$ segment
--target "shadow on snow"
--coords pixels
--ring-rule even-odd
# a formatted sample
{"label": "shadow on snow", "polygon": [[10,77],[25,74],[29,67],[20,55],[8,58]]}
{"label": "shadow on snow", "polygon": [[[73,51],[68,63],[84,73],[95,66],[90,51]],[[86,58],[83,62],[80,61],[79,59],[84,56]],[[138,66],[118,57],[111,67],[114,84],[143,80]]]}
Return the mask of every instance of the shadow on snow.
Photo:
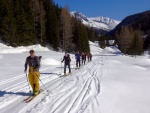
{"label": "shadow on snow", "polygon": [[0,91],[0,97],[1,97],[7,94],[14,95],[26,96],[30,96],[31,94],[32,93],[20,92],[10,92],[4,91]]}

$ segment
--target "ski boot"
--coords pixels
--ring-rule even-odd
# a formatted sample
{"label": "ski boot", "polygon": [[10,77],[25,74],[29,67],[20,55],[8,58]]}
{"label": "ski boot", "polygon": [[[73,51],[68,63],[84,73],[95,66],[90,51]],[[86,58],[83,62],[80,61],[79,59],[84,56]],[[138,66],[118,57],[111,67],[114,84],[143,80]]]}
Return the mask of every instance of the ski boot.
{"label": "ski boot", "polygon": [[41,91],[34,91],[33,94],[33,96],[37,96],[40,92]]}

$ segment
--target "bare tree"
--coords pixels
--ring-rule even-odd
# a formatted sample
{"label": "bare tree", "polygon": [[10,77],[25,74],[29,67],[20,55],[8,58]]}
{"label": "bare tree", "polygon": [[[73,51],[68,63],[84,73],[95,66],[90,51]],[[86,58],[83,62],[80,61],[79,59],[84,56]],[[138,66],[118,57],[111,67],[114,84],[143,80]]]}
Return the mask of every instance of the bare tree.
{"label": "bare tree", "polygon": [[33,8],[34,22],[35,29],[37,37],[36,37],[40,43],[41,44],[44,42],[42,41],[46,38],[44,37],[45,35],[45,12],[42,0],[33,0]]}
{"label": "bare tree", "polygon": [[123,27],[119,33],[116,33],[116,36],[118,45],[122,51],[126,54],[127,53],[127,49],[131,48],[130,47],[130,43],[131,45],[134,36],[132,27],[128,26],[124,26],[126,27]]}
{"label": "bare tree", "polygon": [[63,8],[62,7],[61,14],[61,21],[60,19],[61,24],[62,36],[62,51],[71,51],[73,43],[72,45],[72,35],[73,37],[72,28],[72,23],[70,14],[67,7]]}

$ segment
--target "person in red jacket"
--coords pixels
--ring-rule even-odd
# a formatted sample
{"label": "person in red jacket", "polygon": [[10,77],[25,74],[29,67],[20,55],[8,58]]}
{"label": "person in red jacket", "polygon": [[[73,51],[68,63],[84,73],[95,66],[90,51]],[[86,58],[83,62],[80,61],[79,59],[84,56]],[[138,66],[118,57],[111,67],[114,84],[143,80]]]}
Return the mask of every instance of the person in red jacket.
{"label": "person in red jacket", "polygon": [[87,55],[88,61],[89,63],[90,61],[90,54]]}

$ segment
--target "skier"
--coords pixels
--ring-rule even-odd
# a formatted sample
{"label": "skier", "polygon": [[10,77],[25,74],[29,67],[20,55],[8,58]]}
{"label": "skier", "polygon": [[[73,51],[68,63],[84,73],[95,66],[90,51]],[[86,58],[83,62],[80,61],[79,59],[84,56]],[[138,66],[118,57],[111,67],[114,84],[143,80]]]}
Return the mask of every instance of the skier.
{"label": "skier", "polygon": [[27,73],[27,68],[29,64],[29,71],[28,78],[33,91],[33,95],[38,95],[40,92],[39,86],[39,82],[40,72],[39,73],[40,66],[40,62],[39,57],[35,56],[35,51],[34,50],[30,50],[30,56],[27,57],[25,63],[25,68],[24,72]]}
{"label": "skier", "polygon": [[64,56],[62,61],[60,62],[64,62],[65,60],[64,67],[64,74],[66,77],[66,68],[68,65],[69,70],[69,74],[71,74],[71,70],[70,65],[71,60],[69,54],[67,53],[65,53],[65,56]]}
{"label": "skier", "polygon": [[81,56],[82,60],[82,66],[84,64],[85,66],[85,57],[86,57],[83,51]]}
{"label": "skier", "polygon": [[80,54],[78,50],[76,54],[75,53],[76,64],[76,68],[78,68],[79,70],[80,66]]}
{"label": "skier", "polygon": [[87,55],[88,59],[88,62],[90,62],[90,54]]}
{"label": "skier", "polygon": [[92,54],[90,52],[90,61],[92,61]]}
{"label": "skier", "polygon": [[86,59],[87,55],[86,52],[84,53],[85,57],[85,61],[86,63]]}

